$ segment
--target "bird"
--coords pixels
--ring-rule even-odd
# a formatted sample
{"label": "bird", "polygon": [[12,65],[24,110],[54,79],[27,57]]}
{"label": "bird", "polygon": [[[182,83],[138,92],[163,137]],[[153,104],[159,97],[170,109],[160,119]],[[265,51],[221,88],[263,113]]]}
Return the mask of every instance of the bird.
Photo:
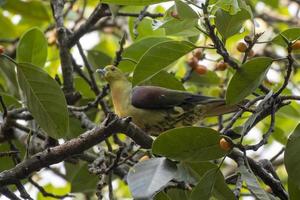
{"label": "bird", "polygon": [[109,65],[104,68],[96,70],[104,77],[104,79],[108,82],[111,92],[112,101],[115,113],[120,117],[131,117],[132,122],[148,134],[156,136],[165,131],[178,127],[187,126],[191,126],[207,117],[216,116],[236,111],[239,107],[238,105],[226,105],[225,100],[184,91],[174,90],[156,86],[138,86],[132,87],[132,84],[124,73],[120,69],[113,65]]}

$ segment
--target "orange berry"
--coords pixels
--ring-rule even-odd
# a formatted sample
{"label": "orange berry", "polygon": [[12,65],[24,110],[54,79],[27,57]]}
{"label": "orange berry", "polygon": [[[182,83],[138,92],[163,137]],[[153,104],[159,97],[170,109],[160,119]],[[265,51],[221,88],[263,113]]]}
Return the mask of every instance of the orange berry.
{"label": "orange berry", "polygon": [[236,45],[238,46],[236,47],[239,52],[245,52],[247,48],[248,47],[246,43],[242,42],[240,42]]}
{"label": "orange berry", "polygon": [[187,63],[192,69],[195,69],[198,65],[198,59],[194,57],[193,57],[189,59]]}
{"label": "orange berry", "polygon": [[200,65],[200,63],[195,69],[196,72],[200,75],[206,74],[207,73],[207,69],[204,65]]}
{"label": "orange berry", "polygon": [[193,56],[197,58],[199,61],[202,57],[202,51],[199,49],[197,49],[197,50],[193,52]]}
{"label": "orange berry", "polygon": [[170,15],[174,18],[179,19],[180,19],[179,14],[175,11],[171,11]]}
{"label": "orange berry", "polygon": [[139,162],[145,161],[150,159],[151,158],[147,155],[142,156],[139,160]]}
{"label": "orange berry", "polygon": [[291,47],[293,51],[294,50],[299,50],[300,48],[300,40],[297,40],[297,41],[293,43]]}
{"label": "orange berry", "polygon": [[221,140],[220,138],[219,144],[221,149],[227,151],[231,150],[232,146],[233,145],[224,138],[222,138]]}
{"label": "orange berry", "polygon": [[1,44],[0,47],[0,55],[4,53],[4,48]]}
{"label": "orange berry", "polygon": [[226,62],[222,61],[220,63],[219,61],[216,65],[215,70],[222,71],[226,70],[228,68],[228,64]]}
{"label": "orange berry", "polygon": [[251,49],[248,54],[248,57],[253,57],[255,54],[253,50],[254,49]]}

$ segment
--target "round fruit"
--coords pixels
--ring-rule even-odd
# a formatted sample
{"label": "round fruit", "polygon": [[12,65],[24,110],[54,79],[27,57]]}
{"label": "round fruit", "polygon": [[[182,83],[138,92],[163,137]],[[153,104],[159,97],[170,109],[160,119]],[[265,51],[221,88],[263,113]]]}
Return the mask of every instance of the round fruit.
{"label": "round fruit", "polygon": [[204,65],[200,65],[200,63],[195,69],[196,73],[198,73],[200,75],[206,74],[207,73],[207,69]]}
{"label": "round fruit", "polygon": [[200,49],[196,49],[198,50],[194,51],[193,56],[194,54],[194,58],[195,56],[199,61],[202,57],[202,51]]}
{"label": "round fruit", "polygon": [[215,70],[222,71],[226,70],[228,68],[228,64],[226,62],[222,61],[220,63],[219,61],[216,65],[216,66]]}
{"label": "round fruit", "polygon": [[293,43],[291,47],[293,51],[294,50],[299,50],[300,48],[300,40],[297,40],[297,41]]}
{"label": "round fruit", "polygon": [[192,57],[188,60],[187,64],[193,69],[195,69],[198,65],[198,59],[196,57]]}
{"label": "round fruit", "polygon": [[251,49],[248,54],[248,57],[253,57],[255,54],[253,50]]}
{"label": "round fruit", "polygon": [[221,140],[220,138],[219,144],[221,149],[227,151],[231,150],[232,146],[233,145],[224,138],[222,138]]}
{"label": "round fruit", "polygon": [[245,52],[248,47],[246,43],[242,42],[240,42],[236,45],[238,46],[236,47],[239,52]]}
{"label": "round fruit", "polygon": [[174,18],[179,19],[180,19],[180,18],[177,12],[175,11],[171,11],[170,15]]}
{"label": "round fruit", "polygon": [[142,156],[139,160],[139,162],[145,161],[150,159],[151,158],[147,155]]}
{"label": "round fruit", "polygon": [[4,48],[1,44],[0,47],[0,55],[4,53]]}

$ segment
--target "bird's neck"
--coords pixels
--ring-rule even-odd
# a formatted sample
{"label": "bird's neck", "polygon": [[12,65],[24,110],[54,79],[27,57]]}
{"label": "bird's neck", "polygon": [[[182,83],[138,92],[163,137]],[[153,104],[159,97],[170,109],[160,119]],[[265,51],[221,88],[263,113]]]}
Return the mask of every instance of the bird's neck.
{"label": "bird's neck", "polygon": [[130,105],[130,98],[132,87],[131,83],[127,80],[126,80],[120,79],[122,80],[117,80],[110,83],[111,92],[113,104],[114,105],[115,113],[121,117],[126,116],[126,110],[128,109],[128,105]]}

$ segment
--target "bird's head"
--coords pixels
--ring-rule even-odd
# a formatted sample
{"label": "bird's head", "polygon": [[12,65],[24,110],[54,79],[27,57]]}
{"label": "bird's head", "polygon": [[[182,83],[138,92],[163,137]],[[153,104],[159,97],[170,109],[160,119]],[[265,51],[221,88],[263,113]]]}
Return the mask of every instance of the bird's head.
{"label": "bird's head", "polygon": [[126,79],[125,75],[123,74],[121,70],[116,67],[112,65],[109,65],[107,66],[103,69],[99,69],[96,71],[100,73],[101,74],[102,74],[106,81],[110,82],[109,83],[113,81],[120,80],[125,78]]}

